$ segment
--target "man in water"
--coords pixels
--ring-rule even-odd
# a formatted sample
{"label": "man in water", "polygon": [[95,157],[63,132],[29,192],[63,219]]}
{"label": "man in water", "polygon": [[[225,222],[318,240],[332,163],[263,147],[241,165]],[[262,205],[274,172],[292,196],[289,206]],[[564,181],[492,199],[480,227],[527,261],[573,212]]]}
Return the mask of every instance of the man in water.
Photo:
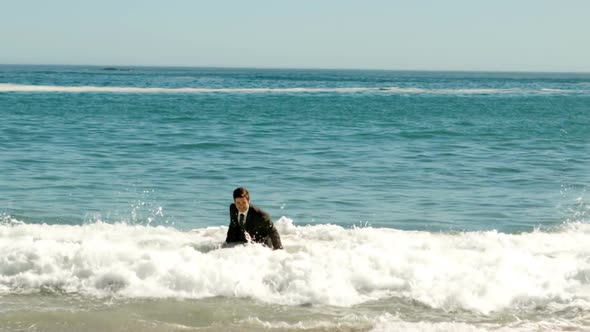
{"label": "man in water", "polygon": [[234,190],[233,195],[234,202],[230,206],[229,212],[230,216],[230,225],[227,233],[226,244],[247,243],[255,242],[264,244],[275,249],[283,249],[278,231],[276,230],[269,214],[261,209],[250,204],[250,198],[248,189],[241,187]]}

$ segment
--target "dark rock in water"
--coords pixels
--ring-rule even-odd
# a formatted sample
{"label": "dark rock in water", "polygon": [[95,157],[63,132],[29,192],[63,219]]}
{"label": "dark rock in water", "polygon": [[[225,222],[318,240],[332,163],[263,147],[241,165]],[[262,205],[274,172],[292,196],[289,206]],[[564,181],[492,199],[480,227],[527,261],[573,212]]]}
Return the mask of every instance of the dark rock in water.
{"label": "dark rock in water", "polygon": [[107,71],[129,71],[129,69],[124,69],[113,67],[106,67],[102,68],[102,70]]}

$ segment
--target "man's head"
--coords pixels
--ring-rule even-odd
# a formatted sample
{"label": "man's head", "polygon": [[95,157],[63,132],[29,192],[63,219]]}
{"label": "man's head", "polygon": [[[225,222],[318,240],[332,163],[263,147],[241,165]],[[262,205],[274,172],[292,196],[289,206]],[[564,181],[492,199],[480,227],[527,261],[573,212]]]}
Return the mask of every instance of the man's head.
{"label": "man's head", "polygon": [[234,202],[239,212],[244,212],[248,210],[249,206],[249,202],[250,198],[248,190],[245,188],[241,187],[234,190],[233,195]]}

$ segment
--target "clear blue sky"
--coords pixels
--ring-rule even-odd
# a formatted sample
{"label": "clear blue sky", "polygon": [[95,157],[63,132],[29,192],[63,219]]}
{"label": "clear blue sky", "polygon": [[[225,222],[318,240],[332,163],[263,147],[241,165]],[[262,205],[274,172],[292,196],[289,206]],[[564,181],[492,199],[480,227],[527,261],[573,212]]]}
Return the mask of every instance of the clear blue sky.
{"label": "clear blue sky", "polygon": [[563,71],[590,72],[590,0],[406,0],[367,0],[363,1],[333,0],[216,0],[210,1],[188,0],[105,0],[97,1],[75,0],[0,0],[0,64],[67,64],[134,65],[310,68],[347,68],[425,70]]}

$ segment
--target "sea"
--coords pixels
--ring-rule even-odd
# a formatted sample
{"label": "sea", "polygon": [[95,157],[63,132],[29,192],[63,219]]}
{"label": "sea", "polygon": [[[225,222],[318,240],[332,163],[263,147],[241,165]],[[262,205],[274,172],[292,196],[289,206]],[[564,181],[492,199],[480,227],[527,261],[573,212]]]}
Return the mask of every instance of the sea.
{"label": "sea", "polygon": [[[346,70],[0,65],[0,331],[590,331],[590,73],[459,72]],[[251,203],[270,213],[285,248],[275,251],[256,243],[222,249],[228,228],[233,189],[244,186],[250,191]]]}

